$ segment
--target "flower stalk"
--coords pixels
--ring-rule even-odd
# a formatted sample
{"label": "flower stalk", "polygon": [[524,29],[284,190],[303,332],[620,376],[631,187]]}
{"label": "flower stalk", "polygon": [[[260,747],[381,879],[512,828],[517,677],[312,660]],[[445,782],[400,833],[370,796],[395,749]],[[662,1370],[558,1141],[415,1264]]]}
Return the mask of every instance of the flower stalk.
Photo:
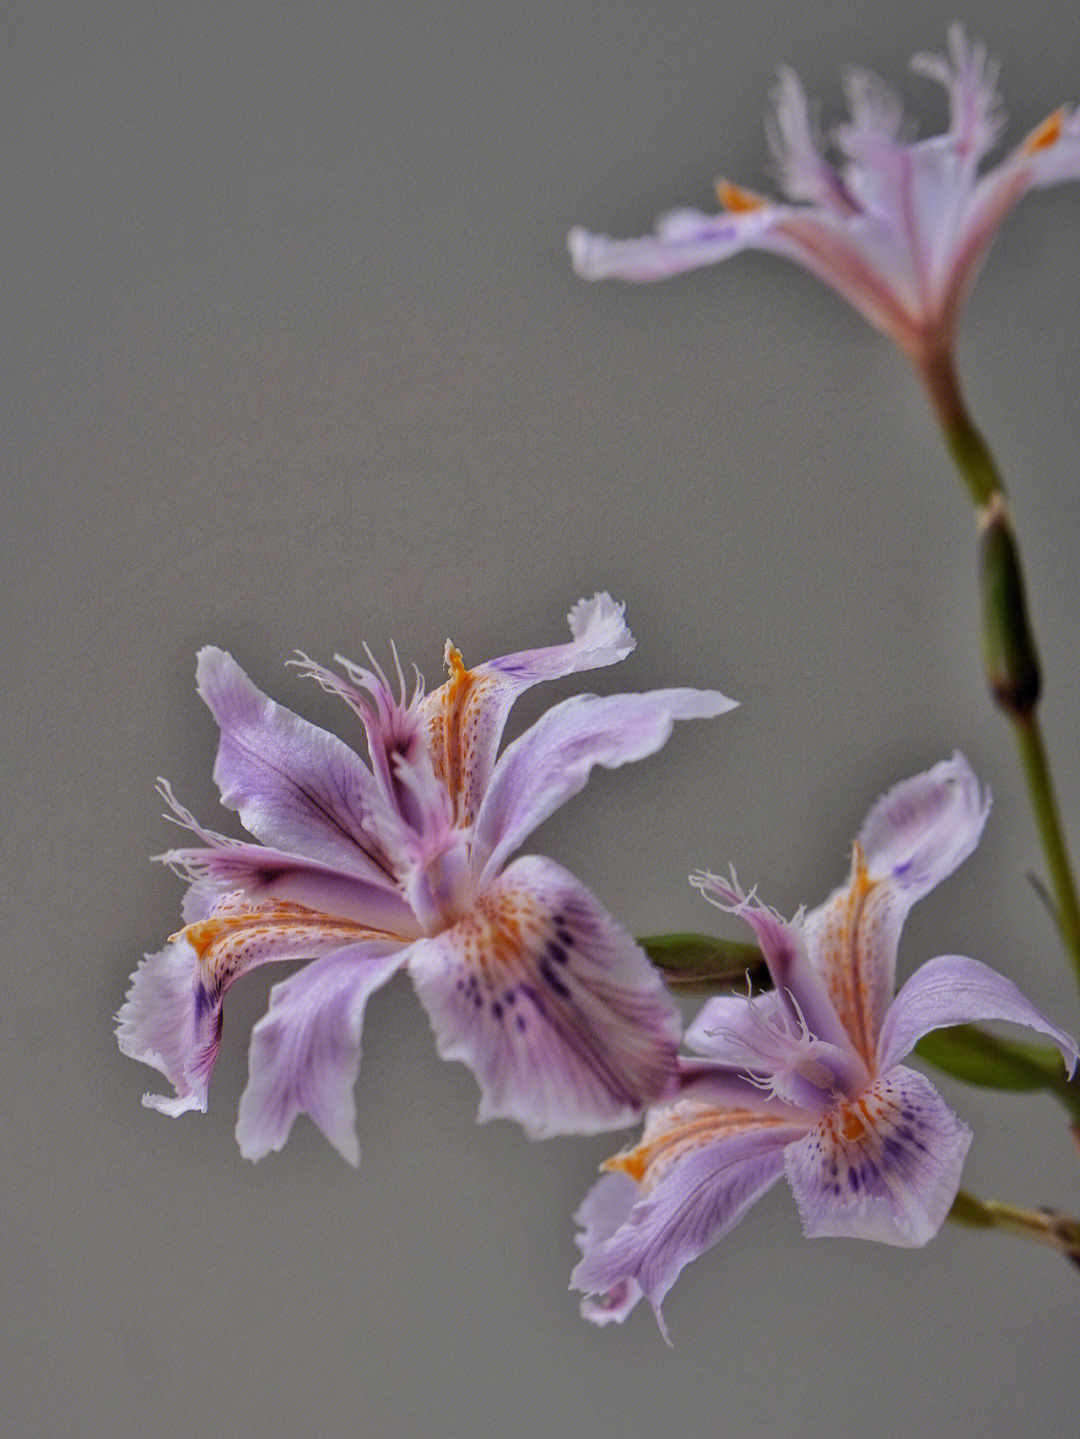
{"label": "flower stalk", "polygon": [[950,1220],[972,1228],[997,1229],[1055,1249],[1080,1268],[1080,1221],[1048,1209],[1031,1210],[990,1200],[982,1200],[962,1190],[957,1193],[948,1216]]}

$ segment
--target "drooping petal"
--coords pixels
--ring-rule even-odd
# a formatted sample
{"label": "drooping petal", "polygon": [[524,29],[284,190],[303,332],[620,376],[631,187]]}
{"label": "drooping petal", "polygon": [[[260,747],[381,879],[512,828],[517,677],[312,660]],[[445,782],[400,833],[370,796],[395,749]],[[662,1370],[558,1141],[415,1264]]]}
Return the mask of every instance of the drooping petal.
{"label": "drooping petal", "polygon": [[902,1247],[921,1247],[938,1232],[955,1197],[971,1134],[925,1077],[902,1065],[878,1077],[857,1101],[835,1106],[802,1140],[789,1146],[785,1155],[785,1170],[808,1237],[836,1236],[867,1239]]}
{"label": "drooping petal", "polygon": [[471,911],[438,937],[419,941],[411,951],[409,969],[431,1021],[441,1057],[466,1062],[482,1090],[478,1119],[505,1117],[520,1121],[532,1138],[561,1133],[592,1133],[630,1123],[648,1102],[668,1095],[677,1081],[676,1050],[680,1029],[678,1012],[644,953],[578,880],[549,860],[532,857],[519,860],[478,896]]}
{"label": "drooping petal", "polygon": [[805,918],[805,934],[810,957],[825,981],[833,1003],[854,1046],[869,1069],[873,1070],[879,1033],[894,992],[896,956],[900,931],[911,905],[953,871],[976,846],[990,806],[966,760],[960,754],[894,787],[872,807],[856,844],[850,879]]}
{"label": "drooping petal", "polygon": [[[144,957],[134,973],[124,1002],[116,1016],[116,1037],[122,1053],[158,1070],[175,1089],[175,1097],[146,1093],[142,1103],[174,1117],[193,1108],[205,1112],[207,1079],[217,1050],[218,1028],[205,1006],[196,1006],[197,957],[190,945],[179,939],[158,952]],[[209,1052],[209,1065],[192,1070],[193,1057]]]}
{"label": "drooping petal", "polygon": [[[640,1187],[626,1172],[605,1173],[589,1190],[573,1217],[580,1230],[574,1240],[584,1256],[588,1256],[613,1235],[627,1219],[640,1194]],[[643,1294],[635,1279],[627,1277],[620,1280],[606,1292],[583,1296],[580,1305],[582,1315],[600,1327],[612,1322],[622,1323]]]}
{"label": "drooping petal", "polygon": [[421,702],[420,714],[428,729],[435,773],[448,784],[452,795],[456,822],[463,826],[473,822],[491,775],[507,716],[516,699],[535,684],[585,670],[609,666],[624,659],[637,643],[624,622],[624,607],[604,592],[579,601],[567,615],[572,637],[571,641],[509,655],[466,669],[459,652],[447,641],[446,659],[450,678]]}
{"label": "drooping petal", "polygon": [[662,1301],[684,1266],[725,1235],[783,1174],[785,1148],[803,1135],[806,1128],[759,1115],[684,1103],[652,1112],[642,1145],[610,1162],[639,1181],[641,1196],[616,1232],[586,1251],[571,1275],[571,1285],[591,1295],[628,1297],[636,1285],[651,1303],[663,1330]]}
{"label": "drooping petal", "polygon": [[642,283],[666,278],[722,261],[746,249],[765,246],[765,238],[781,218],[790,212],[789,207],[764,202],[749,209],[710,215],[691,209],[674,210],[658,218],[654,235],[631,239],[616,239],[575,227],[569,232],[567,243],[574,272],[583,279],[594,280],[613,278]]}
{"label": "drooping petal", "polygon": [[633,695],[577,696],[555,706],[505,750],[497,764],[477,818],[473,844],[474,858],[483,865],[481,884],[494,875],[533,830],[586,784],[593,765],[612,768],[650,756],[662,747],[670,735],[676,720],[718,716],[736,704],[717,692],[673,689]]}
{"label": "drooping petal", "polygon": [[1010,980],[974,959],[957,956],[941,956],[922,965],[902,987],[890,1009],[881,1030],[877,1067],[886,1072],[905,1057],[922,1036],[938,1028],[965,1023],[1000,1020],[1022,1025],[1049,1037],[1057,1045],[1069,1074],[1074,1072],[1079,1058],[1076,1040],[1046,1018]]}
{"label": "drooping petal", "polygon": [[252,1030],[248,1083],[240,1100],[236,1136],[243,1156],[254,1161],[283,1148],[297,1114],[307,1113],[343,1157],[354,1166],[360,1161],[355,1128],[356,1106],[353,1092],[359,1069],[362,1022],[367,998],[401,967],[407,956],[407,946],[370,940],[328,954],[272,988],[268,1011]]}
{"label": "drooping petal", "polygon": [[142,1102],[167,1114],[177,1114],[191,1108],[205,1110],[209,1078],[220,1044],[224,998],[230,986],[248,970],[272,961],[314,958],[371,937],[386,943],[387,935],[374,935],[366,925],[331,917],[282,900],[256,901],[240,892],[219,897],[210,911],[172,937],[166,949],[145,959],[133,975],[131,987],[117,1016],[117,1036],[121,1051],[159,1070],[174,1086],[176,1098],[147,1094]]}
{"label": "drooping petal", "polygon": [[198,689],[222,730],[213,773],[225,804],[238,812],[245,828],[266,844],[378,881],[393,882],[389,866],[373,836],[372,813],[383,808],[373,777],[360,758],[340,740],[275,703],[252,683],[228,653],[208,646],[200,651],[197,669]]}

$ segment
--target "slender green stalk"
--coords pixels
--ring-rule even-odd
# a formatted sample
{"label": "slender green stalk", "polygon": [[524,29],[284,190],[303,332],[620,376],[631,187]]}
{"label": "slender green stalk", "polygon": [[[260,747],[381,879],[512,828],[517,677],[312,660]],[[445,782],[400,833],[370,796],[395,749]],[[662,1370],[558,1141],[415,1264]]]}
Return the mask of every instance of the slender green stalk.
{"label": "slender green stalk", "polygon": [[947,1218],[969,1227],[998,1229],[1053,1248],[1080,1267],[1080,1221],[1049,1210],[1029,1210],[994,1201],[979,1199],[963,1191],[959,1191]]}
{"label": "slender green stalk", "polygon": [[1019,550],[1005,498],[1005,487],[990,450],[968,414],[949,350],[912,357],[941,424],[949,450],[977,510],[981,530],[980,567],[983,651],[991,694],[1012,725],[1049,874],[1049,888],[1062,941],[1080,984],[1080,904],[1036,712],[1041,683],[1037,652],[1029,618]]}
{"label": "slender green stalk", "polygon": [[1080,909],[1041,734],[1036,716],[1033,712],[1027,719],[1014,719],[1013,727],[1049,872],[1051,892],[1055,902],[1057,919],[1063,942],[1067,948],[1080,983]]}

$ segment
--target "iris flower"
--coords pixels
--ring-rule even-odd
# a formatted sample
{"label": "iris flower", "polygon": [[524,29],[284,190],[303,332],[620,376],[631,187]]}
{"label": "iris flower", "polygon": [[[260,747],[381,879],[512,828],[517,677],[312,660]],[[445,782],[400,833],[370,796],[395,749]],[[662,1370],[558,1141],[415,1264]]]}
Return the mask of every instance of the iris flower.
{"label": "iris flower", "polygon": [[949,30],[949,57],[918,55],[911,61],[914,70],[943,84],[950,102],[950,123],[946,133],[912,142],[899,98],[877,76],[855,69],[845,76],[850,119],[836,129],[837,164],[826,158],[800,79],[786,67],[780,73],[769,137],[786,200],[772,201],[726,181],[718,182],[719,214],[680,209],[662,217],[651,237],[620,241],[575,228],[568,239],[575,272],[587,279],[655,280],[726,259],[744,248],[771,251],[799,264],[837,291],[873,325],[894,339],[929,379],[951,349],[961,308],[994,235],[1007,214],[1029,190],[1080,177],[1080,110],[1062,107],[1047,118],[996,166],[980,173],[981,163],[994,147],[1003,124],[996,67],[981,46],[969,44],[958,26]]}
{"label": "iris flower", "polygon": [[334,736],[272,702],[220,649],[206,648],[198,656],[198,688],[222,731],[214,772],[225,805],[237,811],[254,843],[208,831],[162,787],[174,815],[200,842],[161,857],[188,879],[183,928],[138,967],[116,1022],[120,1049],[163,1073],[175,1094],[147,1094],[143,1102],[169,1115],[206,1108],[208,1083],[220,1042],[224,995],[241,974],[270,960],[313,961],[272,988],[269,1009],[251,1033],[249,1080],[240,1102],[237,1135],[242,1153],[253,1160],[282,1147],[297,1113],[306,1112],[347,1160],[358,1163],[353,1087],[358,1073],[363,1012],[370,994],[406,968],[430,1019],[440,1055],[471,1067],[482,1091],[479,1119],[509,1116],[534,1136],[597,1131],[629,1123],[677,1083],[678,1012],[643,951],[576,878],[546,857],[510,858],[531,832],[584,785],[594,764],[610,768],[651,755],[665,743],[676,719],[718,716],[734,703],[715,692],[680,689],[564,700],[496,756],[508,711],[518,695],[540,681],[618,662],[635,646],[619,605],[601,593],[570,611],[570,642],[515,654],[468,669],[447,642],[448,681],[427,695],[419,676],[410,698],[398,665],[396,693],[382,670],[339,660],[344,678],[304,659],[301,667],[351,707],[365,731],[370,765]]}
{"label": "iris flower", "polygon": [[729,1231],[783,1174],[790,1184],[807,1236],[847,1236],[907,1247],[922,1246],[938,1232],[956,1195],[971,1133],[924,1076],[902,1063],[920,1037],[939,1027],[981,1020],[1010,1020],[1050,1036],[1074,1069],[1077,1044],[1031,1005],[1011,982],[970,957],[942,956],[923,964],[893,998],[898,938],[908,910],[973,851],[990,806],[967,762],[958,755],[894,787],[872,807],[855,844],[850,879],[820,907],[787,923],[729,881],[704,873],[693,880],[707,898],[742,915],[755,933],[775,987],[758,995],[715,997],[704,1006],[685,1038],[702,1059],[683,1061],[683,1091],[677,1100],[649,1110],[640,1144],[612,1158],[577,1213],[583,1254],[571,1282],[586,1294],[582,1313],[599,1323],[622,1319],[644,1294],[663,1326],[660,1304],[682,1268]]}

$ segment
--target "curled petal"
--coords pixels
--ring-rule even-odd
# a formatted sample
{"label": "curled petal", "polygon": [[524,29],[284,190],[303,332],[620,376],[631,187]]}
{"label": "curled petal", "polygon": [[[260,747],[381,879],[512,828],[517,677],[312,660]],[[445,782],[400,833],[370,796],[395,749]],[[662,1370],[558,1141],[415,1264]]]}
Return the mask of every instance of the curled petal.
{"label": "curled petal", "polygon": [[[574,1216],[574,1222],[580,1227],[575,1242],[586,1258],[616,1232],[626,1220],[640,1195],[639,1185],[626,1173],[612,1172],[603,1175],[589,1190]],[[580,1308],[583,1316],[599,1326],[613,1322],[621,1324],[642,1296],[642,1290],[635,1279],[626,1276],[605,1292],[583,1295]]]}
{"label": "curled petal", "polygon": [[328,954],[272,988],[268,1012],[253,1028],[249,1059],[249,1080],[240,1101],[236,1135],[243,1156],[254,1161],[282,1148],[298,1113],[307,1113],[347,1162],[357,1166],[360,1153],[355,1131],[356,1106],[353,1091],[358,1074],[363,1016],[367,998],[402,966],[408,949],[371,940]]}
{"label": "curled petal", "polygon": [[220,1039],[220,1012],[213,1014],[205,1003],[196,1005],[196,988],[199,982],[197,957],[192,947],[180,938],[157,953],[146,956],[137,968],[115,1022],[120,1052],[158,1070],[174,1087],[175,1097],[146,1093],[143,1104],[174,1117],[191,1109],[207,1110],[207,1084]]}
{"label": "curled petal", "polygon": [[785,1151],[785,1170],[808,1237],[836,1236],[867,1239],[902,1247],[921,1247],[938,1232],[955,1197],[971,1134],[924,1076],[901,1065],[876,1080],[857,1101],[836,1106],[807,1135]]}
{"label": "curled petal", "polygon": [[385,858],[373,836],[372,813],[384,809],[372,776],[358,756],[340,740],[275,703],[257,688],[227,653],[209,646],[200,651],[197,669],[198,690],[219,724],[221,736],[213,773],[226,805],[238,811],[243,825],[263,843],[378,881],[392,878]]}
{"label": "curled petal", "polygon": [[498,761],[476,823],[472,853],[485,863],[480,883],[496,874],[506,860],[539,824],[584,787],[595,764],[613,768],[648,757],[661,748],[670,736],[675,720],[714,717],[734,707],[735,703],[717,692],[672,688],[640,694],[603,697],[578,696],[556,705],[506,749]]}
{"label": "curled petal", "polygon": [[958,956],[943,956],[923,964],[900,990],[883,1025],[879,1042],[878,1069],[889,1070],[909,1053],[920,1038],[935,1029],[965,1023],[998,1020],[1019,1024],[1050,1037],[1058,1048],[1069,1073],[1074,1073],[1079,1059],[1076,1041],[1042,1014],[1011,981],[976,960]]}
{"label": "curled petal", "polygon": [[478,1119],[505,1117],[520,1121],[532,1138],[561,1133],[592,1133],[630,1123],[648,1102],[667,1096],[677,1083],[678,1012],[646,956],[579,881],[549,860],[519,859],[478,897],[471,911],[440,936],[417,942],[410,954],[410,972],[431,1021],[441,1057],[466,1062],[483,1091]]}
{"label": "curled petal", "polygon": [[636,1285],[651,1303],[663,1330],[662,1301],[683,1268],[733,1228],[746,1212],[783,1175],[785,1147],[806,1131],[788,1125],[749,1128],[708,1141],[704,1134],[667,1165],[614,1233],[585,1254],[572,1273],[571,1285],[590,1295],[628,1295]]}

